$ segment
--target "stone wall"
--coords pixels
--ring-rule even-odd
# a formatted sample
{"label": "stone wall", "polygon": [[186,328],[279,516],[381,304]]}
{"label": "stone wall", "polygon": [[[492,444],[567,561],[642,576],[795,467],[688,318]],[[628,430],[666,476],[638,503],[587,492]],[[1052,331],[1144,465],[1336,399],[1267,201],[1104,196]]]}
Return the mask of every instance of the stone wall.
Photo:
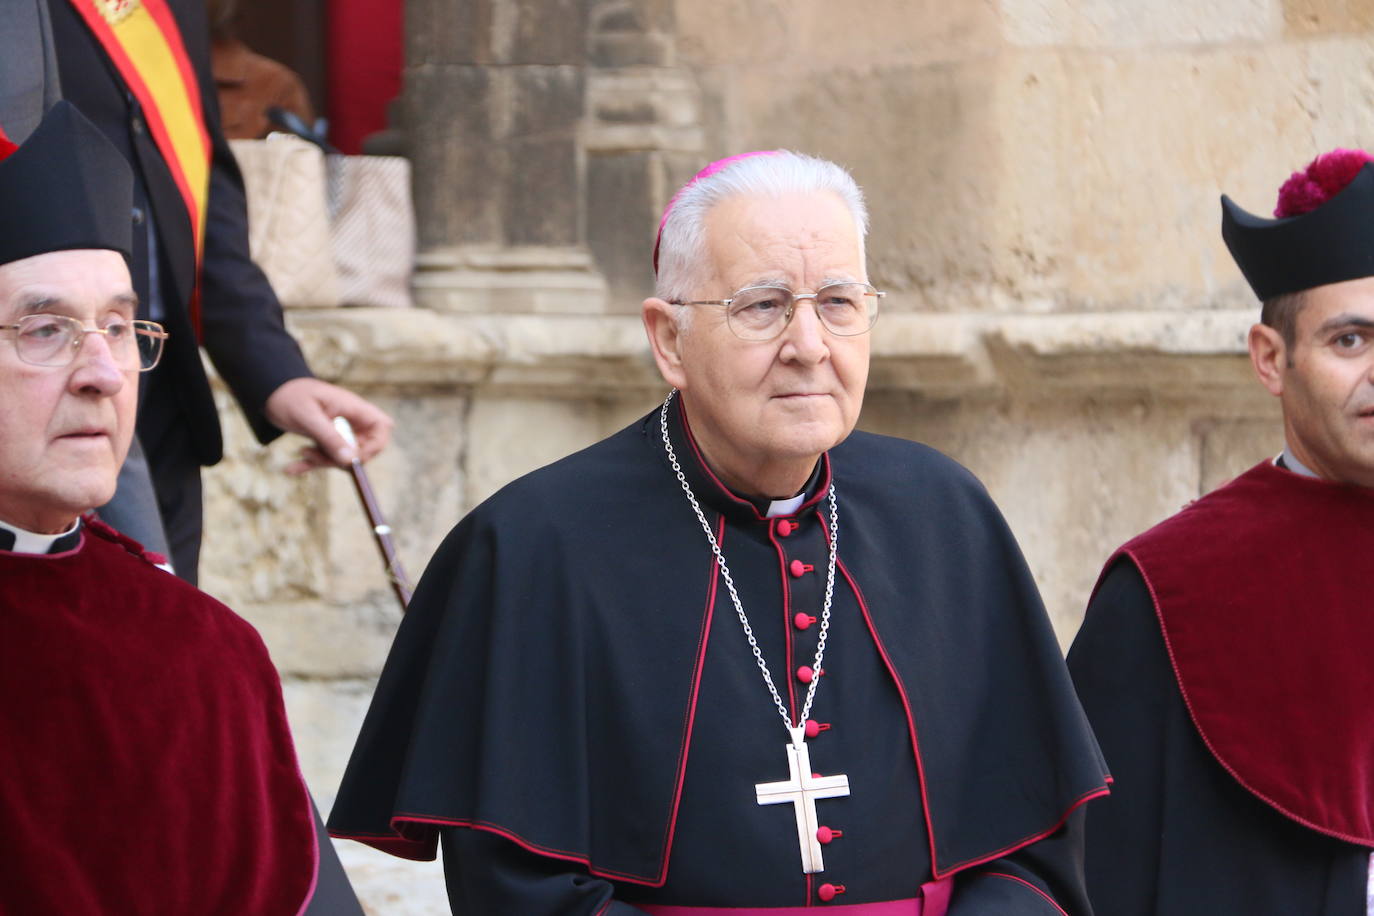
{"label": "stone wall", "polygon": [[[374,398],[397,417],[396,442],[370,469],[412,575],[462,513],[511,478],[618,429],[663,397],[635,315],[653,280],[647,262],[662,202],[704,161],[747,148],[786,146],[841,160],[870,192],[870,276],[891,294],[874,333],[874,362],[862,427],[929,442],[969,465],[986,483],[1017,533],[1064,644],[1071,639],[1101,562],[1123,540],[1282,446],[1275,405],[1251,378],[1243,340],[1256,308],[1219,239],[1219,192],[1263,213],[1286,174],[1333,145],[1374,145],[1374,0],[1150,0],[1146,2],[1011,0],[966,5],[909,0],[410,0],[406,116],[415,176],[421,246],[414,311],[302,311],[289,316],[319,372]],[[307,778],[327,808],[399,616],[347,477],[339,471],[290,480],[278,473],[299,441],[259,449],[226,402],[230,458],[209,473],[204,585],[259,625],[279,664]],[[445,913],[439,867],[404,864],[345,843],[341,849],[373,913]]]}

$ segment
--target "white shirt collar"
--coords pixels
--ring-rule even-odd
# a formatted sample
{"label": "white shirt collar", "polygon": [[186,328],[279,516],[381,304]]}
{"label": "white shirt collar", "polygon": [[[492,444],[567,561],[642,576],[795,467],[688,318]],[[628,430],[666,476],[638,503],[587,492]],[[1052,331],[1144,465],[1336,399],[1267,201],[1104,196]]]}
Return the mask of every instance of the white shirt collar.
{"label": "white shirt collar", "polygon": [[4,521],[0,519],[0,527],[11,533],[14,538],[14,543],[11,549],[14,553],[43,555],[48,553],[54,542],[77,531],[80,525],[79,517],[68,530],[54,534],[41,534],[29,531]]}
{"label": "white shirt collar", "polygon": [[1315,478],[1319,476],[1295,457],[1291,449],[1286,445],[1280,456],[1284,466],[1289,470],[1300,475]]}
{"label": "white shirt collar", "polygon": [[806,492],[787,499],[771,501],[766,514],[769,518],[793,514],[806,500]]}

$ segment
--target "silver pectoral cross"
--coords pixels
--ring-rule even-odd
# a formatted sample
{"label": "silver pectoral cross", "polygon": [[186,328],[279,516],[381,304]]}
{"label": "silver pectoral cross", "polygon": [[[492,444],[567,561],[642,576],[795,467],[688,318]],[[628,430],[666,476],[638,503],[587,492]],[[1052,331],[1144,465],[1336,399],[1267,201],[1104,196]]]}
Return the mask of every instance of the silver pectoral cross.
{"label": "silver pectoral cross", "polygon": [[793,741],[787,746],[789,777],[786,781],[756,784],[757,801],[759,805],[790,803],[794,805],[803,873],[809,874],[819,872],[824,868],[821,847],[817,834],[818,827],[815,800],[848,796],[850,792],[847,775],[821,777],[813,776],[803,728],[790,729]]}

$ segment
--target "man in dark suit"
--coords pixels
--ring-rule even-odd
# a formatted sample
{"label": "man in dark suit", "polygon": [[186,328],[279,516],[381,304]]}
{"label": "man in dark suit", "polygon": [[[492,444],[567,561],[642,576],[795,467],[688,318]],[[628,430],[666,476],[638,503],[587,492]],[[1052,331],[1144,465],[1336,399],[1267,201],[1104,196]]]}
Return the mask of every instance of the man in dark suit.
{"label": "man in dark suit", "polygon": [[[313,377],[299,347],[284,327],[280,305],[265,276],[249,258],[243,179],[218,128],[218,109],[209,68],[208,31],[203,4],[195,0],[47,0],[63,94],[100,128],[135,168],[133,283],[141,301],[140,316],[161,321],[171,334],[162,364],[149,375],[139,413],[138,436],[147,453],[176,573],[195,582],[201,530],[201,466],[216,463],[222,457],[222,438],[208,380],[202,366],[190,305],[199,278],[201,342],[238,401],[259,440],[266,444],[285,430],[302,434],[315,441],[288,470],[298,472],[319,466],[347,463],[353,455],[332,426],[333,417],[346,416],[358,434],[358,456],[365,461],[385,447],[392,423],[380,409],[348,391]],[[204,246],[198,279],[194,238],[188,213],[171,168],[149,130],[149,116],[78,8],[78,4],[110,7],[112,17],[139,5],[166,7],[180,33],[197,87],[211,148],[208,201],[205,212]]]}
{"label": "man in dark suit", "polygon": [[[62,96],[47,0],[15,0],[15,4],[0,21],[0,129],[14,143],[22,143],[39,123],[44,113]],[[101,518],[154,552],[165,555],[169,552],[146,457],[136,437],[119,474],[119,486],[116,498],[100,509]]]}

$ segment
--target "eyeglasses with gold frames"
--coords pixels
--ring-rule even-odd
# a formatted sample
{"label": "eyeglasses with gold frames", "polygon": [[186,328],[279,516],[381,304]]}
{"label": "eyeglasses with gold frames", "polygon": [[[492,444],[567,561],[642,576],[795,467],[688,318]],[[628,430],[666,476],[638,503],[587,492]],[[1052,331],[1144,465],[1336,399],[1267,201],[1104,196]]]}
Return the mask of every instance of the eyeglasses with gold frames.
{"label": "eyeglasses with gold frames", "polygon": [[14,324],[0,325],[0,331],[10,332],[19,359],[28,364],[46,367],[64,367],[71,364],[89,333],[102,335],[117,365],[124,370],[148,371],[158,364],[168,335],[160,324],[151,321],[115,319],[102,327],[90,328],[77,319],[62,315],[40,313],[23,316]]}

